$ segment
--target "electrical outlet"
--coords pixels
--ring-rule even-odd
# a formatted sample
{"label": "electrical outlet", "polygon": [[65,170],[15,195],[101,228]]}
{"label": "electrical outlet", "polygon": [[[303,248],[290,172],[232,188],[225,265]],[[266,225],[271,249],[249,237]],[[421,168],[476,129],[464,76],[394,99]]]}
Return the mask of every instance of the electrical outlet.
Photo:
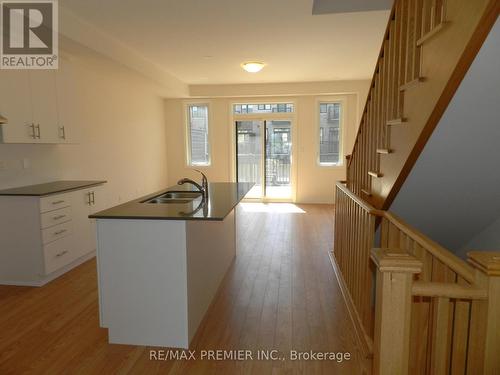
{"label": "electrical outlet", "polygon": [[30,160],[28,158],[24,158],[22,161],[23,170],[24,169],[29,169],[31,166]]}
{"label": "electrical outlet", "polygon": [[4,171],[6,168],[6,163],[2,160],[0,160],[0,171]]}

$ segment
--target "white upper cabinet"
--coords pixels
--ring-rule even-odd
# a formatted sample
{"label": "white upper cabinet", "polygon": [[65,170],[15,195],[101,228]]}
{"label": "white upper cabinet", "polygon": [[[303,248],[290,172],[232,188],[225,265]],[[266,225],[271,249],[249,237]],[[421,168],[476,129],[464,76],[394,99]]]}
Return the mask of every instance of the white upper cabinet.
{"label": "white upper cabinet", "polygon": [[33,111],[33,120],[35,124],[37,143],[59,143],[59,133],[57,108],[56,85],[56,73],[52,70],[34,70],[29,72],[30,76],[31,92]]}
{"label": "white upper cabinet", "polygon": [[82,120],[78,86],[78,76],[77,69],[67,60],[61,59],[59,70],[0,70],[0,114],[7,119],[8,123],[0,125],[0,142],[7,143],[43,143],[47,144],[70,143],[77,143]]}
{"label": "white upper cabinet", "polygon": [[7,124],[0,125],[1,132],[0,138],[3,143],[36,143],[36,131],[33,119],[33,110],[31,100],[30,79],[28,71],[24,70],[0,70],[0,114],[8,120]]}
{"label": "white upper cabinet", "polygon": [[70,63],[67,59],[62,58],[59,62],[59,68],[56,74],[56,88],[58,119],[59,143],[78,143],[79,137],[79,131],[82,125],[82,121],[83,115],[81,106],[81,102],[79,99],[80,89],[78,85],[78,69],[75,65]]}

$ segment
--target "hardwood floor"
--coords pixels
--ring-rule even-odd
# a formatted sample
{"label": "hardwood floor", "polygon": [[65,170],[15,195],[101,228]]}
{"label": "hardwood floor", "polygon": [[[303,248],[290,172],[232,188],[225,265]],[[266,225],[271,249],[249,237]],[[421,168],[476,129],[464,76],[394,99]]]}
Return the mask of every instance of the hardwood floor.
{"label": "hardwood floor", "polygon": [[[353,329],[341,296],[327,253],[332,247],[333,206],[320,205],[256,204],[242,204],[237,209],[238,245],[237,257],[227,275],[216,298],[192,343],[192,350],[196,350],[197,360],[150,360],[150,350],[167,349],[107,344],[107,330],[99,328],[95,259],[91,260],[42,288],[0,286],[0,374],[220,374],[364,374],[365,361],[358,352],[355,342]],[[285,360],[216,361],[199,358],[203,350],[250,350],[255,359],[257,350],[278,350]],[[322,352],[349,352],[352,359],[339,363],[332,361],[293,361],[289,359],[290,350]]]}

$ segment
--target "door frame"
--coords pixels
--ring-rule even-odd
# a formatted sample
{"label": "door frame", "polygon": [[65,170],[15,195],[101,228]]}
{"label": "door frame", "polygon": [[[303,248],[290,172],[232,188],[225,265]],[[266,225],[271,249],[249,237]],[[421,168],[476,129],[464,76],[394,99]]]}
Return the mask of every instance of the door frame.
{"label": "door frame", "polygon": [[[230,115],[229,138],[231,140],[230,151],[230,178],[232,182],[236,182],[237,171],[236,152],[236,121],[263,121],[261,122],[276,120],[285,120],[290,121],[291,125],[292,146],[290,159],[291,187],[291,197],[287,198],[245,198],[246,201],[267,202],[295,202],[297,189],[298,143],[297,130],[297,101],[292,99],[288,100],[272,100],[272,98],[267,98],[263,100],[248,100],[230,101],[229,106]],[[267,113],[249,114],[234,114],[233,109],[235,104],[265,104],[267,103],[277,104],[286,103],[292,103],[294,106],[294,112]],[[265,164],[265,127],[262,134],[263,150],[263,158],[262,163]],[[265,168],[261,172],[265,175]],[[264,189],[265,180],[262,183]]]}

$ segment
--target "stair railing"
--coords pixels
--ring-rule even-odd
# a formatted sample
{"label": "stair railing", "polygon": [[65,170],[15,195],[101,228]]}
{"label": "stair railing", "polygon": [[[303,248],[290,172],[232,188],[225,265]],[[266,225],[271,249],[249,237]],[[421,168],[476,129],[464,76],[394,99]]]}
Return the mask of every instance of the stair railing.
{"label": "stair railing", "polygon": [[[345,183],[338,183],[336,187],[336,203],[334,249],[332,256],[332,261],[361,343],[368,356],[373,356],[373,374],[499,374],[500,372],[500,252],[469,252],[469,264],[413,228],[391,213],[374,209],[348,189]],[[375,226],[377,219],[380,224],[378,233]]]}

